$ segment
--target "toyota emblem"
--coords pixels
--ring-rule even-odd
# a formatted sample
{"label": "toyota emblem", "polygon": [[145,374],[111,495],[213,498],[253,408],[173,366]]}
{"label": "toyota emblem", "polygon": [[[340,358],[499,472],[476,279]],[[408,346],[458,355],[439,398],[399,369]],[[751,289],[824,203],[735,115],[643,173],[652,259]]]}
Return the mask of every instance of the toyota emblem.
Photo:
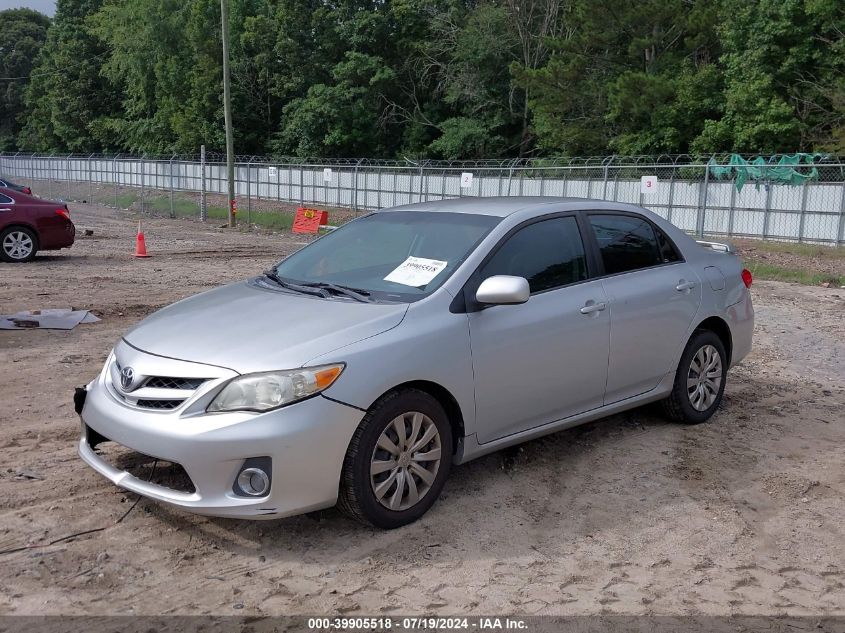
{"label": "toyota emblem", "polygon": [[127,366],[122,369],[120,373],[120,378],[121,386],[125,392],[130,390],[135,378],[135,374],[132,368]]}

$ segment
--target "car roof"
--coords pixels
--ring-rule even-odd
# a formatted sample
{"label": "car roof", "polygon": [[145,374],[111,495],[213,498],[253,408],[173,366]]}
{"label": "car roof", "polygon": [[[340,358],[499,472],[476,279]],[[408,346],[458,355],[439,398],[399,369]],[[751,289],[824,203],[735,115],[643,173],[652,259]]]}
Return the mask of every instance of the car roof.
{"label": "car roof", "polygon": [[583,209],[606,209],[613,208],[641,212],[641,208],[630,205],[585,198],[541,196],[502,196],[500,197],[465,197],[421,202],[383,209],[378,212],[410,211],[425,212],[447,212],[505,217],[520,211],[545,210],[550,204],[566,210]]}

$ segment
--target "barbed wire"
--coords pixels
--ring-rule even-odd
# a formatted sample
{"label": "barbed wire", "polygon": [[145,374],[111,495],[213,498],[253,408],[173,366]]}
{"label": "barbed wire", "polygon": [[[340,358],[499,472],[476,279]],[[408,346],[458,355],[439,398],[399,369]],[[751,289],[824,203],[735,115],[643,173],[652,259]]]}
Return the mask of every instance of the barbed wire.
{"label": "barbed wire", "polygon": [[[571,167],[604,169],[628,167],[644,168],[679,167],[704,167],[712,162],[721,163],[727,162],[732,155],[738,155],[747,160],[756,159],[760,154],[740,154],[718,153],[714,154],[683,154],[587,156],[453,160],[417,158],[390,159],[236,155],[234,160],[238,166],[257,165],[283,167],[342,167],[346,168],[399,167],[407,169],[433,169],[456,170],[460,169],[491,170],[555,169]],[[38,159],[92,159],[117,161],[186,162],[198,163],[202,160],[199,154],[186,154],[78,153],[42,153],[22,152],[0,152],[0,157],[12,157]],[[845,166],[845,157],[825,154],[816,156],[814,162],[796,165],[796,168],[819,166]],[[215,152],[206,152],[206,164],[226,163],[226,155]],[[774,163],[787,154],[763,156],[767,163]]]}

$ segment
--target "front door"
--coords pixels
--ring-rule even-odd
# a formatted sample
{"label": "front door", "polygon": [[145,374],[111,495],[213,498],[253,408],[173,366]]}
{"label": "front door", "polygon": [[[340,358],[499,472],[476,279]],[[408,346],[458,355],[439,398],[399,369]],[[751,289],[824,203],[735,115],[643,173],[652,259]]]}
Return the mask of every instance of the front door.
{"label": "front door", "polygon": [[609,345],[609,312],[601,281],[588,279],[587,259],[576,219],[570,215],[532,222],[512,233],[480,270],[479,281],[494,275],[514,275],[527,278],[532,294],[526,304],[493,306],[469,314],[476,399],[477,438],[481,444],[602,406],[606,380]]}

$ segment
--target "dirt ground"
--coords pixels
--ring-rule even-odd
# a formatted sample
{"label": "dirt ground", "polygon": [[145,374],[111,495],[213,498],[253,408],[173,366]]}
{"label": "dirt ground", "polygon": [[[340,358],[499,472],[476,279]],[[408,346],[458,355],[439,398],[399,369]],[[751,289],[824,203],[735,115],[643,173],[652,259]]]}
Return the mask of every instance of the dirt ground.
{"label": "dirt ground", "polygon": [[[81,462],[75,451],[80,426],[70,402],[73,388],[92,379],[120,334],[146,314],[183,296],[257,273],[303,243],[299,236],[232,232],[188,221],[153,219],[144,224],[151,260],[132,259],[136,218],[129,213],[88,205],[70,205],[79,230],[94,229],[69,251],[43,255],[27,265],[0,264],[0,312],[68,306],[94,310],[103,321],[68,331],[3,331],[0,339],[0,614],[494,614],[845,614],[845,291],[761,281],[753,286],[758,322],[754,353],[730,374],[723,409],[706,425],[687,427],[666,423],[650,409],[638,410],[556,434],[454,469],[440,502],[418,523],[390,533],[367,529],[333,511],[264,523],[202,518],[143,500],[118,524],[137,497],[120,491]],[[99,528],[105,529],[49,545],[67,535]]]}

